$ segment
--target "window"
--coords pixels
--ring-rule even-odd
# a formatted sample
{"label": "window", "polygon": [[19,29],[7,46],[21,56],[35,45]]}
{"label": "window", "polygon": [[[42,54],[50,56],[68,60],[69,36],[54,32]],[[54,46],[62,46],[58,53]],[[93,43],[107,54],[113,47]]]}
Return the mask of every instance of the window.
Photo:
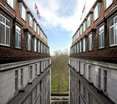
{"label": "window", "polygon": [[38,26],[38,34],[40,34],[40,28]]}
{"label": "window", "polygon": [[100,27],[99,30],[99,48],[104,48],[104,25]]}
{"label": "window", "polygon": [[34,22],[34,29],[35,33],[37,29],[37,25],[35,21]]}
{"label": "window", "polygon": [[115,17],[111,20],[111,23],[109,29],[109,36],[110,40],[109,38],[110,43],[110,47],[111,46],[117,45],[117,16]]}
{"label": "window", "polygon": [[38,51],[40,54],[40,41],[38,39]]}
{"label": "window", "polygon": [[22,88],[23,86],[23,69],[21,69],[21,77],[20,82]]}
{"label": "window", "polygon": [[89,50],[92,50],[92,34],[89,34]]}
{"label": "window", "polygon": [[80,28],[80,33],[82,36],[83,29],[82,25]]}
{"label": "window", "polygon": [[80,43],[80,52],[82,52],[82,42],[80,41],[79,45]]}
{"label": "window", "polygon": [[15,0],[7,0],[7,2],[13,9],[15,5]]}
{"label": "window", "polygon": [[27,49],[30,50],[31,50],[31,34],[28,33],[28,35],[27,39],[28,37],[27,42],[27,47],[28,45]]}
{"label": "window", "polygon": [[43,53],[43,43],[41,43],[41,53]]}
{"label": "window", "polygon": [[16,25],[15,29],[16,27],[15,40],[15,46],[16,48],[20,48],[21,46],[21,28],[20,27]]}
{"label": "window", "polygon": [[105,7],[107,8],[112,4],[113,0],[105,0]]}
{"label": "window", "polygon": [[34,50],[36,53],[37,49],[37,40],[38,39],[34,38]]}
{"label": "window", "polygon": [[20,14],[22,19],[26,20],[26,9],[24,5],[22,4],[24,3],[20,3]]}
{"label": "window", "polygon": [[18,89],[18,70],[15,70],[15,91],[19,90]]}
{"label": "window", "polygon": [[31,15],[29,13],[29,24],[32,28],[33,26],[33,19]]}
{"label": "window", "polygon": [[86,41],[84,37],[83,42],[83,52],[87,51],[86,50]]}
{"label": "window", "polygon": [[91,14],[90,14],[87,19],[87,26],[88,28],[91,24]]}
{"label": "window", "polygon": [[10,20],[7,19],[7,18],[0,14],[0,45],[10,46]]}
{"label": "window", "polygon": [[87,26],[86,19],[83,25],[83,32],[85,32],[85,31],[87,27]]}
{"label": "window", "polygon": [[100,3],[98,3],[95,8],[94,11],[94,20],[95,20],[99,17],[100,9]]}

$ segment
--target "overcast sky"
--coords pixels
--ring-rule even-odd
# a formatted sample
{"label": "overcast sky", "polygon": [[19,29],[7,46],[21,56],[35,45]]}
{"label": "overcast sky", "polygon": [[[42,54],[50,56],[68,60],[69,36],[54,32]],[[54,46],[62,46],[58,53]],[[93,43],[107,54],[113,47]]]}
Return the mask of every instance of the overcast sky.
{"label": "overcast sky", "polygon": [[[82,20],[81,19],[82,11],[85,3],[86,1],[86,6],[84,16],[85,18],[85,16],[88,12],[92,5],[94,4],[95,0],[25,0],[28,4],[30,8],[34,14],[37,18],[40,24],[48,38],[48,42],[50,47],[51,53],[53,56],[54,51],[61,50],[59,51],[69,50],[71,43],[73,34],[74,34],[80,24]],[[40,18],[37,17],[36,14],[34,7],[35,3],[37,4],[40,14]]]}

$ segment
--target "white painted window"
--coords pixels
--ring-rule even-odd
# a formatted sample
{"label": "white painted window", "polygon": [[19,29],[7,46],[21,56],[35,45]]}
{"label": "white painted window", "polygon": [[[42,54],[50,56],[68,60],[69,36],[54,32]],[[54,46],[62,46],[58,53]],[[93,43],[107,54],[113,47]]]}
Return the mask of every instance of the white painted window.
{"label": "white painted window", "polygon": [[[80,29],[80,33],[82,36],[83,30],[83,26],[81,26]],[[75,38],[75,40],[76,40],[76,39]]]}
{"label": "white painted window", "polygon": [[87,26],[88,28],[91,24],[91,14],[90,14],[87,19]]}
{"label": "white painted window", "polygon": [[37,40],[38,39],[34,38],[34,50],[36,53],[37,49]]}
{"label": "white painted window", "polygon": [[86,41],[84,37],[83,42],[83,52],[87,51],[86,50]]}
{"label": "white painted window", "polygon": [[32,34],[28,33],[27,46],[28,50],[31,50],[31,35]]}
{"label": "white painted window", "polygon": [[15,5],[15,3],[17,1],[14,0],[7,0],[7,2],[13,9]]}
{"label": "white painted window", "polygon": [[33,19],[31,15],[29,15],[29,24],[32,28],[33,26]]}
{"label": "white painted window", "polygon": [[82,41],[80,41],[79,45],[80,43],[80,52],[82,52]]}
{"label": "white painted window", "polygon": [[117,16],[115,17],[114,17],[111,24],[109,28],[109,36],[110,46],[114,46],[117,45]]}
{"label": "white painted window", "polygon": [[1,14],[0,15],[0,45],[9,46],[10,46],[10,20],[9,20],[4,16]]}
{"label": "white painted window", "polygon": [[87,27],[86,20],[83,24],[83,31],[84,33]]}
{"label": "white painted window", "polygon": [[89,34],[89,50],[92,50],[92,34]]}
{"label": "white painted window", "polygon": [[105,5],[107,9],[111,4],[112,4],[113,0],[105,0]]}
{"label": "white painted window", "polygon": [[20,14],[22,19],[26,20],[26,10],[25,6],[21,3],[20,4]]}
{"label": "white painted window", "polygon": [[37,25],[35,21],[34,22],[34,29],[35,33],[37,29]]}
{"label": "white painted window", "polygon": [[104,40],[105,42],[104,35],[104,25],[100,27],[99,30],[99,48],[104,48]]}
{"label": "white painted window", "polygon": [[40,54],[40,41],[38,39],[38,51]]}
{"label": "white painted window", "polygon": [[16,28],[15,39],[15,47],[17,48],[21,48],[21,28],[20,27],[16,25],[15,30]]}
{"label": "white painted window", "polygon": [[99,17],[100,9],[100,3],[99,3],[95,6],[94,11],[94,20],[95,20]]}

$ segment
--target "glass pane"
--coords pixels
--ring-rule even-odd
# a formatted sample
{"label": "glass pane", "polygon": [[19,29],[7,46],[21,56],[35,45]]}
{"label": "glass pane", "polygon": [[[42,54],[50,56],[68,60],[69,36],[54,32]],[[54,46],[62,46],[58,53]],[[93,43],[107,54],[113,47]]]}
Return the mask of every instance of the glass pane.
{"label": "glass pane", "polygon": [[10,45],[10,28],[6,28],[6,44],[9,45]]}
{"label": "glass pane", "polygon": [[0,13],[0,22],[5,23],[5,19]]}
{"label": "glass pane", "polygon": [[10,26],[10,21],[6,19],[6,25],[9,26]]}
{"label": "glass pane", "polygon": [[110,41],[110,45],[113,45],[114,43],[114,34],[113,27],[110,27],[110,33],[109,31]]}
{"label": "glass pane", "polygon": [[5,44],[5,26],[0,23],[0,42],[1,44]]}
{"label": "glass pane", "polygon": [[16,34],[15,38],[16,40],[15,39],[16,47],[16,48],[20,48],[21,46],[21,28],[20,27],[16,25]]}
{"label": "glass pane", "polygon": [[106,0],[106,8],[107,8],[112,4],[113,0]]}
{"label": "glass pane", "polygon": [[117,22],[115,25],[114,32],[115,40],[115,44],[117,44]]}
{"label": "glass pane", "polygon": [[26,20],[26,10],[23,4],[22,5],[22,10],[21,15],[24,20]]}
{"label": "glass pane", "polygon": [[15,0],[7,0],[7,2],[13,9],[14,5]]}

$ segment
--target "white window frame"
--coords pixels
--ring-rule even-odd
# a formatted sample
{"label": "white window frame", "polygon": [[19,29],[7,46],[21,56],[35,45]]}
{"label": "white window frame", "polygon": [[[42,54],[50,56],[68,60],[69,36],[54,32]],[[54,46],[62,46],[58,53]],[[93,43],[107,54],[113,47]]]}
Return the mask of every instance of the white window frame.
{"label": "white window frame", "polygon": [[100,4],[98,2],[94,9],[94,20],[96,20],[99,16],[100,8]]}
{"label": "white window frame", "polygon": [[20,14],[22,19],[25,20],[26,20],[26,9],[23,3],[20,3]]}
{"label": "white window frame", "polygon": [[16,0],[7,0],[7,4],[8,3],[10,7],[14,8],[15,6]]}
{"label": "white window frame", "polygon": [[[99,29],[99,46],[100,50],[102,47],[103,49],[105,45],[104,42],[105,41],[104,37],[105,39],[104,34],[104,25],[102,25]],[[101,40],[100,41],[100,39],[101,39]]]}
{"label": "white window frame", "polygon": [[28,33],[27,46],[27,47],[30,52],[31,48],[31,35],[32,34]]}
{"label": "white window frame", "polygon": [[92,33],[88,35],[90,36],[88,37],[89,41],[89,51],[93,50],[92,49]]}
{"label": "white window frame", "polygon": [[[9,26],[5,23],[8,23],[6,21],[10,22],[10,20],[9,20],[4,16],[1,14],[0,15],[4,20],[4,22],[2,21],[0,21],[0,25],[1,24],[4,26],[5,30],[5,34],[1,34],[6,36],[5,37],[4,43],[0,43],[0,45],[6,46],[10,46],[10,34],[11,30],[10,32],[10,26]],[[7,40],[6,31],[8,27],[9,31],[9,38],[8,43],[7,45]]]}
{"label": "white window frame", "polygon": [[105,2],[106,10],[113,2],[113,0],[105,0]]}
{"label": "white window frame", "polygon": [[[109,27],[109,42],[111,47],[114,46],[116,46],[117,44],[117,23],[115,23],[115,19],[117,19],[117,17],[116,15],[113,19],[113,25]],[[113,41],[115,42],[111,43],[112,39],[111,40],[111,35],[110,31],[112,28],[114,32],[113,33],[114,39],[113,37],[114,40]]]}
{"label": "white window frame", "polygon": [[91,14],[90,14],[87,19],[87,27],[91,26]]}
{"label": "white window frame", "polygon": [[84,37],[83,42],[83,52],[87,51],[86,50],[86,39]]}
{"label": "white window frame", "polygon": [[34,38],[34,51],[37,52],[37,40],[38,39]]}
{"label": "white window frame", "polygon": [[33,26],[33,19],[31,15],[29,13],[29,24],[32,28]]}
{"label": "white window frame", "polygon": [[79,43],[80,45],[80,54],[82,51],[82,44],[81,39]]}
{"label": "white window frame", "polygon": [[[16,29],[15,38],[15,47],[17,48],[21,48],[21,29],[17,24],[15,28]],[[18,36],[18,46],[16,46],[16,41],[17,43],[16,39],[17,41],[16,36],[16,32]]]}
{"label": "white window frame", "polygon": [[35,33],[37,30],[37,25],[35,21],[34,22],[34,29]]}
{"label": "white window frame", "polygon": [[40,40],[38,40],[38,51],[40,54]]}

